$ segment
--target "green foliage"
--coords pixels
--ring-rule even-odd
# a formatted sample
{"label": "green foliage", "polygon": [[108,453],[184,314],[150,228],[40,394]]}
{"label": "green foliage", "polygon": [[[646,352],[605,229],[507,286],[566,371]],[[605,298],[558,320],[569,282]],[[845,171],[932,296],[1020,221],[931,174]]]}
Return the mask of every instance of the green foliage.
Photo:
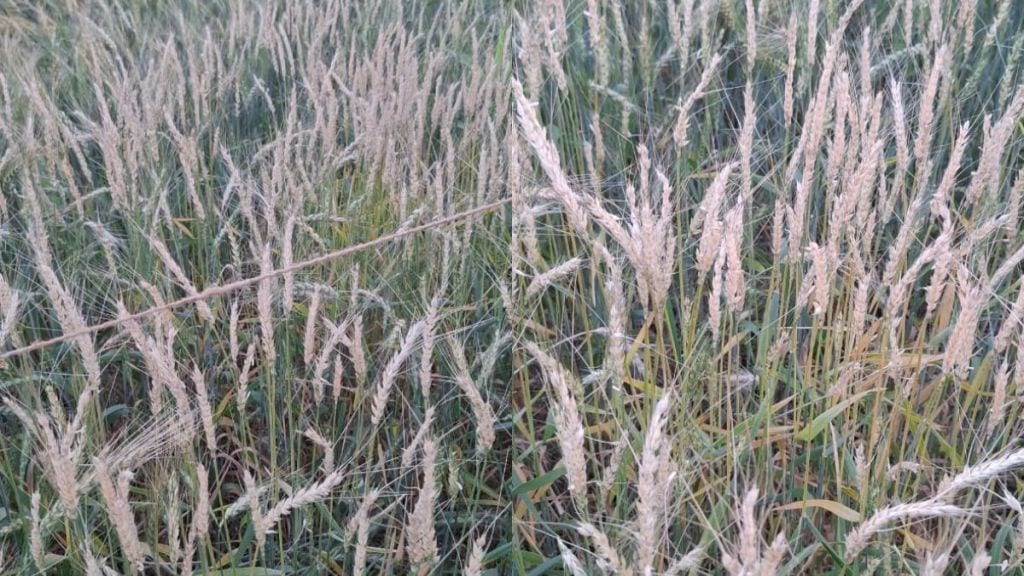
{"label": "green foliage", "polygon": [[[364,574],[463,573],[482,534],[484,574],[568,574],[560,543],[591,573],[613,573],[614,560],[580,526],[590,524],[609,539],[624,566],[642,575],[644,546],[654,546],[652,573],[662,574],[697,547],[704,553],[693,573],[737,573],[729,557],[758,574],[925,573],[927,552],[949,555],[947,570],[966,574],[982,552],[1011,571],[1022,569],[1020,488],[1003,472],[954,501],[972,516],[893,522],[852,558],[845,538],[886,505],[930,499],[946,476],[1014,450],[1020,437],[1021,280],[1022,6],[1014,2],[869,2],[823,0],[809,46],[809,2],[775,0],[413,3],[51,0],[0,9],[0,354],[77,330],[71,308],[90,326],[207,290],[502,199],[511,201],[490,212],[206,299],[147,317],[134,334],[125,323],[0,361],[0,559],[9,573],[76,574],[102,564],[125,574],[135,569],[111,507],[95,480],[95,458],[132,473],[127,497],[149,573],[350,574],[364,557]],[[408,525],[429,473],[437,479],[433,522],[438,555],[425,564],[412,557]],[[574,400],[583,432],[585,485],[579,497],[566,444],[565,394]],[[47,429],[71,456],[78,506],[66,515]],[[481,453],[476,407],[465,377],[495,416],[494,446]],[[326,439],[342,478],[324,494],[302,499],[330,476],[310,429]],[[535,116],[558,155],[553,169],[517,115]],[[717,55],[722,56],[706,87],[687,109],[687,142],[676,142],[677,120]],[[567,374],[563,391],[524,343],[537,343]],[[664,448],[651,460],[656,405],[668,395]],[[963,156],[937,201],[962,123],[969,123]],[[717,174],[738,161],[712,214],[705,207]],[[534,280],[577,256],[582,264],[529,293]],[[215,442],[208,442],[194,368],[202,374]],[[701,270],[702,236],[720,226],[710,269]],[[931,101],[922,102],[942,47],[949,50]],[[266,534],[259,534],[259,515],[293,502]],[[649,306],[649,279],[668,278],[667,297]],[[423,438],[439,442],[436,467],[422,466]],[[806,150],[816,106],[824,106],[817,148]],[[103,372],[94,391],[85,357],[92,346]],[[427,326],[401,363],[403,341],[421,320]],[[652,541],[643,539],[645,503],[656,506]],[[359,506],[376,489],[360,545]],[[246,473],[260,489],[257,514],[249,508]],[[794,76],[789,78],[789,22],[795,23]],[[986,149],[1007,116],[1005,144]],[[208,485],[209,515],[200,518],[201,485]],[[559,169],[572,189],[567,198],[552,176]],[[586,217],[582,230],[574,222],[573,197]],[[655,260],[651,246],[668,247],[669,260]],[[906,125],[898,126],[897,84]],[[727,274],[742,270],[736,293]],[[516,82],[531,107],[516,102]],[[753,142],[742,142],[748,116]],[[379,394],[384,418],[373,422]]]}

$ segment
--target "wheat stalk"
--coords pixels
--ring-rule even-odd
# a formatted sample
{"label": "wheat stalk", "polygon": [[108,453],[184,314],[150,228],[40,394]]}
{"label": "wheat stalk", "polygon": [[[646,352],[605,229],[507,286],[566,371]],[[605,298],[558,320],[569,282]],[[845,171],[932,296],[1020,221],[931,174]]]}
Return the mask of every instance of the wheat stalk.
{"label": "wheat stalk", "polygon": [[437,219],[422,225],[400,229],[372,240],[331,252],[293,264],[289,267],[266,271],[256,276],[205,289],[199,293],[111,320],[88,326],[83,322],[81,326],[75,327],[56,337],[37,341],[22,347],[0,353],[0,360],[18,356],[73,339],[77,342],[83,336],[107,329],[115,327],[126,321],[137,320],[190,304],[222,296],[282,275],[322,264],[424,231],[430,230],[492,211],[508,203],[511,199],[503,199],[482,206]]}

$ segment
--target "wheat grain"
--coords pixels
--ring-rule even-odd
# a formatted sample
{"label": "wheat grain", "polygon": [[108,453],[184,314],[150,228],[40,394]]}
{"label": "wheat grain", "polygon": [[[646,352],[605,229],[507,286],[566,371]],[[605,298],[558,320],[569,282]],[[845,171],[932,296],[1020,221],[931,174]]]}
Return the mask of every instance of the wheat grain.
{"label": "wheat grain", "polygon": [[1024,448],[998,456],[973,466],[967,466],[957,475],[944,481],[936,492],[935,499],[949,499],[954,497],[963,490],[983,484],[1003,474],[1024,466]]}
{"label": "wheat grain", "polygon": [[519,125],[524,137],[534,151],[546,175],[551,182],[553,193],[564,206],[574,229],[580,233],[586,233],[588,220],[580,201],[571,188],[567,177],[562,169],[558,151],[548,139],[545,130],[541,126],[533,109],[534,105],[527,100],[518,80],[513,79],[512,84],[513,94],[517,104],[517,116]]}
{"label": "wheat grain", "polygon": [[18,309],[21,302],[20,294],[16,291],[12,290],[4,278],[0,275],[0,316],[2,316],[2,320],[0,320],[0,346],[3,346],[12,331],[18,316]]}
{"label": "wheat grain", "polygon": [[992,561],[992,557],[983,549],[977,549],[969,566],[968,572],[969,576],[982,576],[987,573]]}
{"label": "wheat grain", "polygon": [[845,536],[845,557],[847,561],[853,560],[862,552],[869,542],[877,533],[896,521],[903,520],[947,517],[960,516],[966,511],[952,504],[945,504],[932,499],[923,501],[904,504],[896,504],[878,510],[870,517]]}
{"label": "wheat grain", "polygon": [[541,274],[536,275],[531,281],[526,290],[526,294],[528,298],[532,298],[536,296],[548,287],[573,274],[581,267],[584,261],[580,257],[575,257],[554,267],[553,267]]}
{"label": "wheat grain", "polygon": [[599,0],[587,0],[587,5],[585,13],[588,24],[588,33],[590,38],[591,48],[593,52],[596,71],[596,77],[599,84],[603,86],[608,86],[608,74],[609,58],[607,46],[604,40],[603,31],[603,24],[600,11],[600,5]]}
{"label": "wheat grain", "polygon": [[239,307],[237,299],[232,299],[229,314],[229,352],[231,361],[235,362],[239,356],[240,350],[238,337]]}
{"label": "wheat grain", "polygon": [[319,285],[314,290],[309,303],[304,331],[303,344],[303,361],[308,367],[316,353],[315,347],[316,331],[316,324],[319,318],[319,310],[321,299]]}
{"label": "wheat grain", "polygon": [[171,564],[178,564],[182,554],[181,545],[180,520],[177,507],[180,502],[180,487],[176,475],[171,473],[167,480],[167,492],[166,513],[165,517],[168,546],[168,556]]}
{"label": "wheat grain", "polygon": [[577,386],[573,383],[571,375],[559,362],[544,351],[535,343],[527,341],[523,345],[541,367],[546,379],[554,390],[556,402],[555,415],[556,432],[567,474],[569,491],[578,508],[585,510],[587,498],[586,451],[584,430],[573,391]]}
{"label": "wheat grain", "polygon": [[991,405],[987,419],[986,430],[987,434],[991,435],[1002,422],[1004,418],[1004,412],[1006,407],[1007,393],[1007,387],[1009,380],[1009,367],[1008,363],[1005,359],[1000,365],[996,373],[993,384],[993,395]]}
{"label": "wheat grain", "polygon": [[252,341],[247,347],[245,357],[238,378],[236,398],[237,407],[240,414],[246,414],[246,405],[249,397],[248,384],[250,377],[250,372],[254,364],[255,360],[256,341]]}
{"label": "wheat grain", "polygon": [[810,0],[807,17],[807,33],[805,49],[805,66],[808,68],[813,67],[816,50],[818,37],[817,29],[820,10],[820,0]]}
{"label": "wheat grain", "polygon": [[587,573],[583,566],[578,559],[566,545],[564,541],[559,538],[557,541],[563,566],[574,576],[587,576]]}
{"label": "wheat grain", "polygon": [[610,253],[602,243],[597,243],[594,248],[601,254],[609,271],[608,277],[604,285],[608,310],[608,341],[606,349],[605,367],[613,377],[613,387],[620,387],[625,377],[626,345],[629,338],[627,332],[627,315],[628,311],[623,280],[623,270],[616,257]]}
{"label": "wheat grain", "polygon": [[1005,228],[1008,237],[1013,238],[1021,226],[1020,215],[1021,205],[1024,200],[1024,165],[1018,171],[1014,179],[1014,183],[1007,200],[1007,204],[1005,212],[1006,218]]}
{"label": "wheat grain", "polygon": [[918,573],[921,576],[943,576],[949,563],[950,558],[948,553],[937,553],[933,551],[928,551]]}
{"label": "wheat grain", "polygon": [[135,571],[141,571],[145,560],[145,549],[139,538],[132,511],[128,500],[129,486],[134,474],[127,470],[122,471],[117,475],[116,484],[107,465],[102,458],[93,458],[93,466],[103,499],[106,505],[107,514],[114,526],[126,557],[132,564]]}
{"label": "wheat grain", "polygon": [[783,560],[788,549],[788,544],[785,533],[779,532],[766,551],[760,562],[758,569],[759,576],[773,576],[778,574]]}
{"label": "wheat grain", "polygon": [[384,414],[391,389],[402,366],[413,352],[416,341],[422,333],[424,328],[424,321],[420,320],[412,325],[407,331],[401,342],[399,349],[390,359],[383,370],[380,382],[373,397],[371,411],[371,423],[375,427],[379,424]]}
{"label": "wheat grain", "polygon": [[632,576],[632,571],[623,562],[618,553],[612,545],[607,535],[592,524],[584,522],[577,526],[577,532],[584,537],[590,539],[596,549],[599,556],[599,564],[605,572],[610,572],[617,575],[626,576]]}
{"label": "wheat grain", "polygon": [[604,470],[600,481],[599,488],[603,499],[607,499],[614,485],[624,456],[629,445],[628,438],[624,433],[615,444]]}
{"label": "wheat grain", "polygon": [[963,279],[967,274],[962,264],[959,276],[962,284],[960,292],[961,311],[947,343],[942,366],[944,372],[954,374],[959,378],[965,377],[973,354],[977,325],[981,311],[986,301],[984,287]]}
{"label": "wheat grain", "polygon": [[665,576],[676,576],[699,568],[701,561],[705,555],[703,548],[697,547],[671,564],[665,572]]}
{"label": "wheat grain", "polygon": [[191,134],[187,136],[181,133],[176,126],[170,110],[165,110],[164,120],[177,149],[180,162],[185,179],[186,189],[196,215],[201,220],[206,220],[206,213],[201,199],[198,194],[195,173],[200,170],[196,136]]}
{"label": "wheat grain", "polygon": [[719,246],[714,259],[713,272],[711,282],[711,290],[708,296],[708,325],[712,333],[712,339],[716,342],[718,341],[721,328],[721,306],[723,277],[723,269],[725,261],[725,253]]}
{"label": "wheat grain", "polygon": [[687,145],[690,114],[697,101],[704,97],[708,87],[722,59],[722,55],[718,53],[713,56],[707,64],[696,87],[678,107],[678,113],[673,132],[673,140],[677,148],[681,148]]}
{"label": "wheat grain", "polygon": [[947,281],[950,270],[957,255],[953,251],[952,245],[953,241],[953,231],[950,219],[946,219],[943,225],[943,230],[932,245],[935,253],[931,280],[926,292],[926,314],[930,315],[936,308],[947,285]]}
{"label": "wheat grain", "polygon": [[422,462],[423,480],[414,508],[408,519],[406,527],[407,541],[407,550],[410,560],[418,576],[425,576],[439,560],[434,525],[434,509],[437,496],[435,470],[437,451],[435,440],[428,437],[423,442],[423,458]]}
{"label": "wheat grain", "polygon": [[82,554],[85,559],[85,572],[86,576],[117,576],[117,572],[107,566],[95,557],[88,547],[84,546],[82,550]]}
{"label": "wheat grain", "polygon": [[347,327],[348,319],[343,320],[340,324],[334,325],[329,321],[324,319],[325,324],[327,324],[329,329],[329,335],[326,341],[321,348],[317,356],[313,371],[313,378],[318,387],[321,388],[325,385],[324,375],[330,364],[332,353],[337,361],[341,355],[335,351],[338,343],[351,344],[345,334]]}
{"label": "wheat grain", "polygon": [[[296,222],[296,215],[295,210],[298,208],[293,208],[289,213],[285,221],[283,234],[281,236],[281,267],[288,270],[293,264],[293,242],[294,230]],[[281,304],[283,313],[286,317],[291,313],[294,297],[294,273],[288,272],[283,275],[283,283],[281,297]],[[294,206],[299,206],[297,202]]]}
{"label": "wheat grain", "polygon": [[476,452],[478,456],[483,456],[492,448],[495,438],[495,415],[490,405],[483,397],[476,384],[471,377],[469,367],[465,357],[464,348],[461,342],[452,335],[448,336],[448,345],[456,371],[455,375],[456,383],[469,401],[473,412],[476,429]]}
{"label": "wheat grain", "polygon": [[333,445],[329,442],[316,429],[309,427],[302,434],[323,451],[324,457],[321,467],[327,475],[335,469],[334,462],[334,456]]}
{"label": "wheat grain", "polygon": [[263,513],[259,500],[261,489],[257,488],[254,478],[248,469],[243,469],[243,484],[246,492],[240,497],[236,503],[238,505],[237,509],[233,506],[226,511],[225,516],[229,518],[247,508],[250,510],[252,523],[256,537],[258,547],[262,548],[265,541],[266,533],[260,529],[264,526]]}
{"label": "wheat grain", "polygon": [[1000,162],[1007,145],[1017,126],[1017,122],[1024,113],[1024,87],[1019,87],[1012,100],[1007,106],[1003,114],[997,122],[985,131],[985,141],[979,157],[979,164],[972,176],[971,182],[966,193],[967,203],[974,204],[985,194],[995,187],[998,182],[1000,173]]}
{"label": "wheat grain", "polygon": [[752,569],[760,562],[760,545],[759,528],[755,516],[754,510],[759,494],[759,490],[755,488],[748,491],[744,497],[737,515],[737,520],[740,529],[738,547],[739,559],[745,567]]}
{"label": "wheat grain", "polygon": [[9,398],[4,398],[5,402],[27,428],[37,434],[42,444],[41,459],[50,481],[57,489],[58,496],[64,508],[65,519],[72,519],[78,512],[79,493],[77,483],[77,467],[75,463],[80,452],[73,451],[70,442],[62,442],[57,439],[50,418],[40,413],[33,419]]}
{"label": "wheat grain", "polygon": [[950,217],[948,205],[949,195],[953,188],[970,133],[970,126],[968,122],[964,122],[960,127],[959,132],[944,173],[938,187],[932,197],[930,208],[933,215],[947,221]]}
{"label": "wheat grain", "polygon": [[[259,321],[264,360],[269,367],[273,368],[276,357],[276,350],[274,342],[274,326],[272,304],[272,292],[274,287],[273,278],[265,278],[258,283],[257,292],[257,313]],[[273,264],[271,258],[271,248],[269,242],[264,244],[260,253],[260,275],[266,277],[273,269]]]}
{"label": "wheat grain", "polygon": [[[199,293],[195,286],[172,256],[166,245],[159,238],[154,235],[149,235],[148,240],[150,246],[173,276],[177,284],[183,288],[188,295],[194,297],[198,295]],[[212,311],[204,301],[198,299],[197,304],[197,309],[202,317],[209,322],[213,323],[214,319]]]}
{"label": "wheat grain", "polygon": [[217,448],[215,427],[214,426],[212,408],[210,403],[204,375],[197,365],[193,365],[192,379],[196,389],[196,393],[200,415],[208,450],[215,453]]}
{"label": "wheat grain", "polygon": [[339,401],[343,390],[342,381],[344,373],[344,367],[341,354],[335,354],[332,375],[331,389],[332,401],[336,403]]}
{"label": "wheat grain", "polygon": [[1008,348],[1011,340],[1014,336],[1021,334],[1021,327],[1024,326],[1024,282],[1020,287],[1016,298],[1010,308],[1007,315],[1002,324],[993,341],[993,349],[997,352],[1003,352]]}
{"label": "wheat grain", "polygon": [[741,255],[743,240],[743,203],[741,202],[727,212],[724,221],[724,239],[722,247],[726,266],[725,291],[725,296],[728,307],[732,312],[737,313],[743,309],[745,297],[746,286]]}
{"label": "wheat grain", "polygon": [[651,416],[637,473],[637,501],[636,506],[638,543],[637,562],[642,573],[646,573],[653,569],[656,551],[661,538],[661,526],[669,495],[665,488],[667,484],[662,463],[666,453],[670,448],[666,442],[665,427],[673,395],[667,391],[656,404]]}
{"label": "wheat grain", "polygon": [[31,524],[29,534],[29,541],[30,554],[38,570],[45,571],[45,551],[41,529],[42,524],[40,511],[41,501],[41,497],[38,491],[34,491],[31,496]]}
{"label": "wheat grain", "polygon": [[193,511],[193,520],[188,532],[180,564],[180,568],[182,576],[190,576],[193,572],[193,562],[198,540],[202,540],[206,537],[209,527],[209,502],[207,472],[201,463],[197,463],[196,467],[198,484],[197,489],[198,495],[197,502]]}
{"label": "wheat grain", "polygon": [[[346,469],[338,468],[325,475],[321,481],[296,491],[292,496],[280,501],[264,514],[256,514],[253,523],[259,548],[262,548],[266,535],[280,522],[281,518],[289,514],[296,509],[325,500],[347,475]],[[258,506],[258,501],[250,503],[251,509],[256,510]]]}
{"label": "wheat grain", "polygon": [[431,433],[430,430],[434,420],[435,410],[435,406],[429,406],[425,412],[422,422],[412,440],[406,446],[403,450],[401,460],[401,465],[403,469],[408,469],[412,464],[418,450],[420,446]]}
{"label": "wheat grain", "polygon": [[482,534],[474,541],[473,546],[463,572],[467,576],[482,576],[483,570],[484,559],[486,552],[485,546],[487,538],[485,534]]}
{"label": "wheat grain", "polygon": [[369,512],[379,496],[379,491],[375,489],[369,491],[364,497],[350,523],[347,533],[356,532],[356,548],[353,560],[353,576],[361,576],[365,570],[365,566],[368,543],[370,523],[369,518]]}
{"label": "wheat grain", "polygon": [[914,156],[917,162],[915,177],[915,185],[920,189],[924,189],[927,164],[927,154],[930,146],[934,120],[934,108],[940,81],[946,68],[946,61],[949,57],[950,50],[948,45],[944,45],[937,52],[933,60],[925,87],[921,94],[917,131],[918,135],[914,147]]}
{"label": "wheat grain", "polygon": [[427,309],[423,322],[423,329],[421,335],[419,381],[422,396],[425,401],[429,400],[431,386],[433,379],[432,367],[434,343],[438,318],[442,288],[432,299]]}
{"label": "wheat grain", "polygon": [[202,463],[196,463],[196,469],[197,485],[196,489],[197,497],[197,502],[193,514],[192,527],[197,539],[202,540],[209,532],[210,501],[209,498],[208,473],[205,467]]}
{"label": "wheat grain", "polygon": [[[855,480],[857,485],[858,493],[862,495],[866,494],[869,487],[869,483],[871,475],[871,468],[870,463],[866,457],[863,443],[859,442],[855,450],[854,462],[855,466]],[[847,397],[847,394],[844,393],[842,397]]]}
{"label": "wheat grain", "polygon": [[729,177],[735,164],[727,164],[719,172],[706,193],[691,223],[690,229],[691,233],[701,232],[696,256],[698,272],[705,274],[709,271],[718,255],[723,231],[723,224],[720,219],[720,211]]}

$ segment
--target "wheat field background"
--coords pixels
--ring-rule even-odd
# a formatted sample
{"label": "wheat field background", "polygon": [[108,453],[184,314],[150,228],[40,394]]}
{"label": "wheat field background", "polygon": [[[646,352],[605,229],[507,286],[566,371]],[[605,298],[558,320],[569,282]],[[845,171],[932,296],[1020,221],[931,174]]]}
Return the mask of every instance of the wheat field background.
{"label": "wheat field background", "polygon": [[1024,396],[1024,4],[1015,0],[578,0],[446,2],[369,0],[5,0],[0,7],[0,568],[3,574],[414,575],[1024,574],[1024,454],[1021,400]]}

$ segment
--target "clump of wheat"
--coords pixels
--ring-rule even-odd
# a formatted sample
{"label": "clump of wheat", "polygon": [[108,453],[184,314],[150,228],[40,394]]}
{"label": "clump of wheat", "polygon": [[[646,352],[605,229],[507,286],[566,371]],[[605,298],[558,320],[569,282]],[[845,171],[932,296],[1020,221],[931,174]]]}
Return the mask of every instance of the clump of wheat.
{"label": "clump of wheat", "polygon": [[916,502],[892,505],[877,511],[860,525],[846,537],[846,559],[855,558],[867,545],[871,537],[895,521],[907,519],[955,516],[971,512],[956,505],[953,500],[964,490],[982,485],[1001,475],[1024,465],[1024,450],[1017,450],[972,466],[967,466],[958,474],[943,480],[931,498]]}
{"label": "clump of wheat", "polygon": [[[298,508],[324,500],[341,482],[348,472],[342,468],[336,468],[319,481],[296,491],[289,497],[280,501],[264,513],[255,513],[258,519],[254,520],[254,528],[259,547],[263,546],[267,534],[279,523],[282,518]],[[259,505],[257,500],[251,503],[251,510],[256,510]]]}
{"label": "clump of wheat", "polygon": [[758,497],[758,489],[751,489],[745,495],[736,513],[736,518],[739,530],[739,540],[731,551],[723,553],[722,564],[728,573],[734,576],[746,574],[767,575],[776,573],[780,566],[788,549],[786,535],[780,531],[766,549],[762,546],[759,523],[755,516],[755,508]]}
{"label": "clump of wheat", "polygon": [[[1024,40],[1014,2],[825,2],[546,0],[499,9],[489,3],[179,2],[173,10],[139,10],[116,0],[82,0],[6,10],[0,17],[0,413],[0,493],[10,521],[0,528],[0,570],[206,573],[235,564],[272,571],[298,565],[342,574],[542,571],[559,562],[568,574],[773,573],[782,569],[868,573],[907,567],[921,574],[1019,569],[1024,537],[994,537],[1023,518],[1012,490],[978,500],[975,491],[1020,470],[1018,418],[1024,384],[1021,120],[1024,115]],[[865,550],[897,527],[907,530],[880,555]],[[821,553],[821,534],[843,540],[843,558]],[[734,505],[719,496],[740,478],[745,488]]]}

